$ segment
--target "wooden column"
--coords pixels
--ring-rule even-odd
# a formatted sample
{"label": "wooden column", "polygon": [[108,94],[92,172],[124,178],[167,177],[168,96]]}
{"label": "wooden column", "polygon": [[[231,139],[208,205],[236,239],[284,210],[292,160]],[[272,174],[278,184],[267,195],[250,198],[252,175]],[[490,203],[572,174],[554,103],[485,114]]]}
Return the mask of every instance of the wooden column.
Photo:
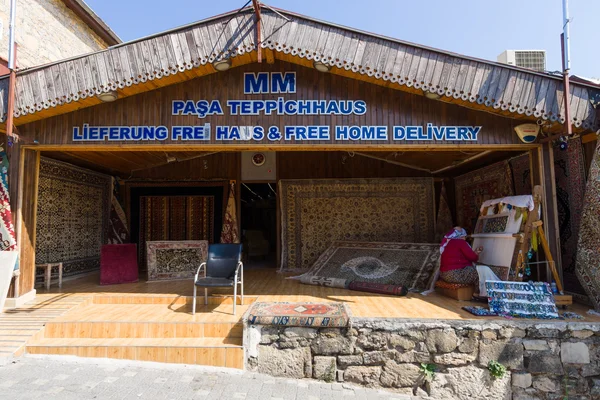
{"label": "wooden column", "polygon": [[[541,145],[538,150],[531,152],[532,176],[534,184],[541,184],[543,188],[542,205],[542,217],[545,235],[549,246],[550,252],[556,263],[556,267],[562,281],[562,266],[560,248],[559,223],[556,198],[556,189],[554,169],[554,155],[552,143],[550,142]],[[546,280],[551,280],[552,278],[549,268],[546,268],[545,275]]]}
{"label": "wooden column", "polygon": [[19,262],[21,273],[19,283],[19,291],[20,295],[25,295],[34,289],[35,277],[35,242],[39,177],[40,155],[39,151],[29,150],[22,149],[20,154],[19,173],[19,184],[16,214],[17,218],[18,233],[17,238],[20,254]]}

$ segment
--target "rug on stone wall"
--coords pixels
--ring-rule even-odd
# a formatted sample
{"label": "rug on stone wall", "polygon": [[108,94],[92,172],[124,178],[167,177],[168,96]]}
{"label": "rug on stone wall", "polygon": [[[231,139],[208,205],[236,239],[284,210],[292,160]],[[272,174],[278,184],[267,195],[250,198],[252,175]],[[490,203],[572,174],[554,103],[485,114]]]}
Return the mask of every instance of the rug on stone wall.
{"label": "rug on stone wall", "polygon": [[455,185],[457,216],[457,223],[464,228],[470,233],[472,233],[477,221],[480,211],[481,204],[486,200],[509,196],[513,194],[511,172],[507,161],[503,161],[491,165],[468,173],[455,178]]}
{"label": "rug on stone wall", "polygon": [[256,325],[275,325],[309,327],[347,327],[349,322],[350,314],[348,309],[345,304],[336,302],[316,303],[275,303],[255,302],[247,312],[245,319],[249,324]]}
{"label": "rug on stone wall", "polygon": [[[555,180],[557,209],[559,221],[561,256],[564,286],[567,291],[576,295],[585,295],[585,292],[576,275],[577,242],[583,204],[583,198],[585,191],[585,164],[583,148],[580,139],[569,140],[569,146],[565,152],[555,147],[554,154]],[[531,194],[530,168],[528,155],[524,155],[509,161],[513,172],[515,195]]]}
{"label": "rug on stone wall", "polygon": [[[392,243],[370,242],[346,242],[336,241],[316,260],[312,267],[307,273],[295,278],[304,283],[336,287],[348,287],[351,282],[362,282],[404,286],[409,290],[421,291],[427,289],[439,267],[439,244]],[[342,286],[335,284],[344,281],[346,285]]]}
{"label": "rug on stone wall", "polygon": [[577,251],[576,274],[596,310],[600,310],[600,142],[599,140],[592,159],[586,188],[579,232]]}
{"label": "rug on stone wall", "polygon": [[527,318],[550,319],[555,319],[559,318],[558,312],[552,292],[548,283],[542,282],[517,282],[495,281],[486,281],[486,287],[488,295],[488,300],[489,310],[497,315],[504,316]]}
{"label": "rug on stone wall", "polygon": [[140,264],[145,265],[146,261],[146,242],[151,241],[174,241],[197,240],[206,240],[210,243],[214,243],[215,200],[213,196],[140,196],[140,215],[139,242]]}
{"label": "rug on stone wall", "polygon": [[99,173],[47,158],[41,158],[39,174],[38,201],[36,232],[36,264],[63,262],[63,275],[67,276],[85,272],[99,268],[102,245],[107,243],[111,192],[111,177]]}
{"label": "rug on stone wall", "polygon": [[434,234],[434,207],[433,180],[429,178],[395,178],[389,179],[300,180],[281,180],[279,184],[281,220],[281,272],[308,270],[323,252],[336,240],[370,242],[402,242],[423,243],[432,241]]}
{"label": "rug on stone wall", "polygon": [[146,243],[147,257],[148,282],[163,280],[190,279],[193,278],[201,263],[207,261],[208,249],[208,241],[204,240],[196,241],[152,241]]}

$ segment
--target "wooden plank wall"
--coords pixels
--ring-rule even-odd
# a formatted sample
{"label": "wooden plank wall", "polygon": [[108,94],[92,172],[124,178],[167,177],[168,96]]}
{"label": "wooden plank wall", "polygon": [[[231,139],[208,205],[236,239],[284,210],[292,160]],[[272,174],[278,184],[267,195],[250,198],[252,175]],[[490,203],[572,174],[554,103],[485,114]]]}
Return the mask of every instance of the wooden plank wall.
{"label": "wooden plank wall", "polygon": [[[390,138],[393,125],[424,125],[429,122],[438,125],[483,125],[478,142],[445,141],[449,145],[500,145],[525,148],[513,131],[513,127],[518,124],[518,120],[469,109],[456,105],[428,99],[422,96],[396,90],[337,75],[320,73],[313,69],[278,61],[273,64],[251,64],[129,97],[20,126],[21,135],[38,140],[40,145],[67,144],[90,150],[119,145],[140,146],[140,142],[114,141],[81,143],[72,141],[72,128],[86,124],[93,126],[167,126],[211,124],[212,136],[211,141],[182,141],[145,142],[162,150],[173,143],[184,147],[193,145],[207,148],[211,146],[253,146],[318,147],[360,146],[368,145],[382,147],[386,145],[405,146],[435,146],[441,144],[428,141],[363,141],[339,142],[334,140],[305,142],[292,140],[285,143],[267,141],[244,141],[216,142],[214,136],[214,127],[218,125],[237,126],[278,126],[281,130],[286,125],[327,125],[331,127],[342,125],[381,125],[388,126]],[[282,96],[285,100],[300,99],[341,100],[365,100],[368,111],[363,115],[334,116],[320,115],[230,115],[225,101],[236,99],[276,99]],[[258,72],[263,71],[297,71],[297,88],[294,94],[269,94],[243,95],[243,77],[245,72]],[[191,100],[220,100],[225,113],[200,119],[195,115],[171,116],[171,104],[174,99]]]}
{"label": "wooden plank wall", "polygon": [[130,179],[135,180],[179,181],[196,180],[237,180],[239,175],[240,161],[241,156],[239,152],[222,152],[211,154],[185,161],[175,162],[161,166],[137,171],[133,172]]}
{"label": "wooden plank wall", "polygon": [[19,245],[20,251],[20,265],[21,273],[19,281],[19,291],[20,295],[26,294],[34,288],[35,278],[35,246],[37,203],[38,185],[40,158],[40,152],[31,150],[23,150],[21,153],[22,160],[20,166],[20,196],[18,201],[17,220],[20,221]]}
{"label": "wooden plank wall", "polygon": [[336,178],[373,178],[396,177],[423,177],[432,176],[427,172],[395,165],[387,162],[366,157],[356,154],[351,158],[347,152],[278,152],[277,157],[277,167],[278,179],[313,179]]}

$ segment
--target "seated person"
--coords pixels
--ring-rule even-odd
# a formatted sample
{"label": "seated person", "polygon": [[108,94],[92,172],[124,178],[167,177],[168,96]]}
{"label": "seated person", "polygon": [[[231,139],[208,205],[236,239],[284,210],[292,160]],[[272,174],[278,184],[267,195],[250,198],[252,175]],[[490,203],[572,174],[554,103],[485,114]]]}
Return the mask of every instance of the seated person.
{"label": "seated person", "polygon": [[475,265],[484,247],[479,247],[474,251],[466,241],[467,232],[461,227],[456,226],[452,231],[447,233],[441,243],[440,250],[441,257],[440,264],[440,276],[443,281],[450,283],[474,285],[476,287],[475,294],[476,298],[480,294],[486,297],[485,286],[485,280],[500,280],[489,267],[481,265]]}

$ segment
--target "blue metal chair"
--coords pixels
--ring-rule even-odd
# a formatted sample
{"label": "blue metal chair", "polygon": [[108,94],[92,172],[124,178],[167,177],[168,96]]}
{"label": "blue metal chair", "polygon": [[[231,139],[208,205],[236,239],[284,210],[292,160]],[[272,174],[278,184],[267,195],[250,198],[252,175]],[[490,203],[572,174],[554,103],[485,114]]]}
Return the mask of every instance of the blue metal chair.
{"label": "blue metal chair", "polygon": [[[235,316],[237,299],[237,286],[240,285],[241,303],[243,306],[243,264],[241,260],[242,254],[242,244],[214,244],[209,245],[207,261],[202,263],[198,269],[194,278],[193,307],[192,314],[195,314],[196,308],[196,296],[198,287],[203,287],[204,291],[205,305],[208,304],[208,288],[233,287],[234,291],[233,308],[233,313]],[[205,273],[201,276],[202,269]]]}

